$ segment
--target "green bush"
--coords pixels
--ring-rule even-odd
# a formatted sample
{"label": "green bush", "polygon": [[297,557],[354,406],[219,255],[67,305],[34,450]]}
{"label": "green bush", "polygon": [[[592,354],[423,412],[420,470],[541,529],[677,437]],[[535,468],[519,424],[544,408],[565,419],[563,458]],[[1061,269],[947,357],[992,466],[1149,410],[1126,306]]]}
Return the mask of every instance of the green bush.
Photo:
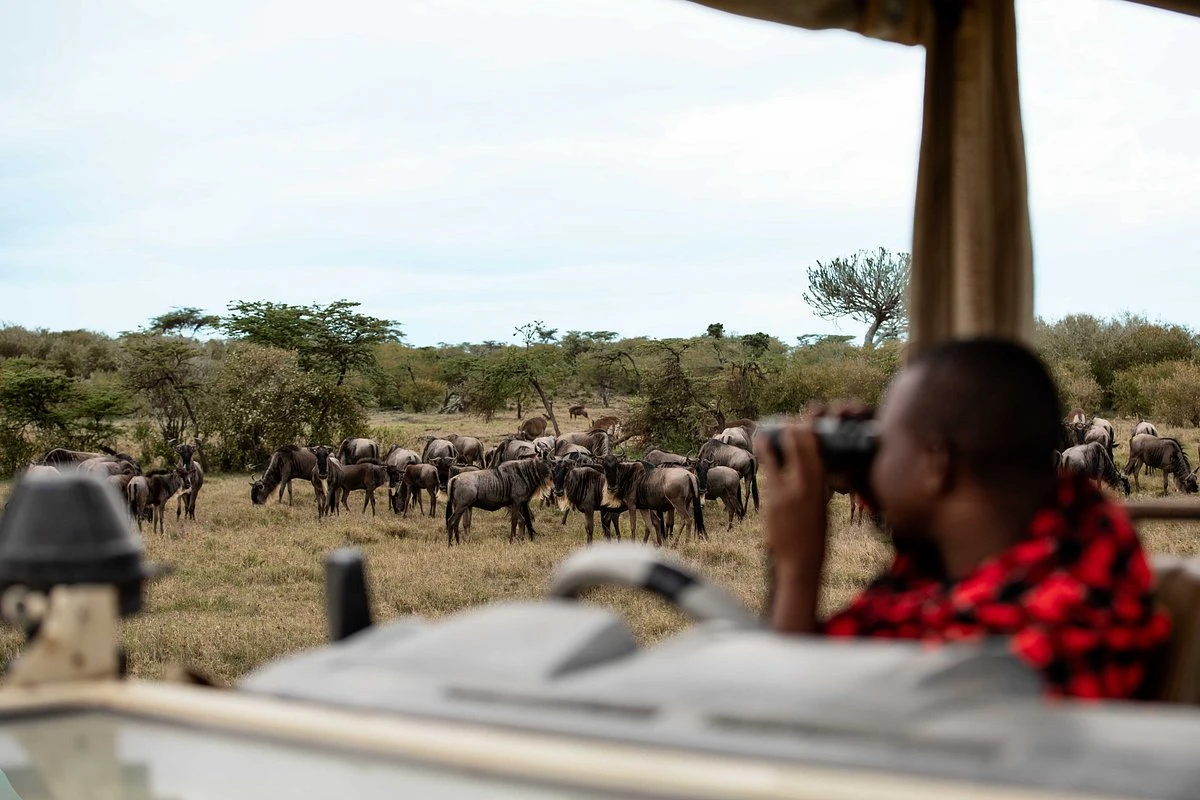
{"label": "green bush", "polygon": [[1171,372],[1153,382],[1150,388],[1151,409],[1155,420],[1170,425],[1183,425],[1200,426],[1200,366],[1192,362],[1173,362]]}
{"label": "green bush", "polygon": [[1093,414],[1100,406],[1103,399],[1102,389],[1092,374],[1089,363],[1081,359],[1066,359],[1048,364],[1059,391],[1060,398],[1065,411],[1078,406]]}

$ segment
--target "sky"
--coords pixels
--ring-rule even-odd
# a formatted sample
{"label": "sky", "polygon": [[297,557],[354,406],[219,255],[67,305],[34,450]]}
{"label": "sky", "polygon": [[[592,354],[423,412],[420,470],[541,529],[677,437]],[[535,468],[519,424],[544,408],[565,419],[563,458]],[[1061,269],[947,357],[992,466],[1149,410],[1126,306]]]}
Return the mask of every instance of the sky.
{"label": "sky", "polygon": [[[788,341],[809,333],[861,334],[863,325],[818,320],[802,300],[807,266],[869,248],[910,249],[924,52],[840,32],[812,32],[728,15],[681,0],[286,0],[210,0],[185,4],[137,0],[41,0],[0,5],[0,323],[52,329],[131,330],[173,307],[194,306],[219,314],[234,300],[265,300],[301,304],[354,300],[365,313],[400,321],[411,344],[511,339],[513,327],[536,319],[557,328],[667,337],[699,334],[713,321],[734,332],[766,331]],[[1200,20],[1114,0],[1018,0],[1019,45],[1035,251],[1036,311],[1042,315],[1135,313],[1192,325],[1200,293]]]}

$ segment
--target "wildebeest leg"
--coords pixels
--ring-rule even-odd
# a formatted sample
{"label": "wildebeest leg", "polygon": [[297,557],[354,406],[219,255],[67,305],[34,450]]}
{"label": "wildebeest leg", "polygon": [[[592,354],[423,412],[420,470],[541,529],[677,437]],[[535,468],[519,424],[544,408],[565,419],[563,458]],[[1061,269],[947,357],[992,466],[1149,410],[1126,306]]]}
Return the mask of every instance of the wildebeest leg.
{"label": "wildebeest leg", "polygon": [[563,511],[563,513],[560,525],[565,526],[567,521],[568,516],[570,512],[570,508],[569,507]]}
{"label": "wildebeest leg", "polygon": [[291,479],[289,478],[286,483],[287,489],[289,507],[294,505],[292,486]]}
{"label": "wildebeest leg", "polygon": [[1165,467],[1161,470],[1163,478],[1162,484],[1163,488],[1162,495],[1167,497],[1168,491],[1168,471]]}
{"label": "wildebeest leg", "polygon": [[642,516],[643,522],[646,528],[646,532],[643,540],[643,544],[648,543],[651,531],[655,533],[657,547],[661,547],[663,543],[663,532],[661,524],[657,524],[652,511],[648,509],[638,509]]}
{"label": "wildebeest leg", "polygon": [[728,514],[728,518],[727,531],[733,530],[732,529],[738,509],[734,501],[730,499],[728,495],[721,497]]}
{"label": "wildebeest leg", "polygon": [[438,496],[438,490],[436,487],[429,490],[430,502],[430,517],[435,517],[437,494]]}
{"label": "wildebeest leg", "polygon": [[[586,541],[588,545],[591,545],[593,541],[594,523],[595,511],[584,512],[585,523]],[[606,530],[605,532],[606,538],[609,538]],[[565,515],[564,513],[563,524],[565,524]]]}

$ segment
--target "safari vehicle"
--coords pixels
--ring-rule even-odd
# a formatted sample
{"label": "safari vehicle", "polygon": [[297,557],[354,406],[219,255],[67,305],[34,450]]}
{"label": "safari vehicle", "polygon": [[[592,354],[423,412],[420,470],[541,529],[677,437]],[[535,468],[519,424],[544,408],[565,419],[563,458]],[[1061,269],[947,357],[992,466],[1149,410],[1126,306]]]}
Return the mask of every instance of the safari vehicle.
{"label": "safari vehicle", "polygon": [[[228,691],[199,685],[184,672],[167,683],[123,680],[117,634],[118,617],[138,611],[149,569],[113,498],[84,476],[36,476],[17,487],[0,527],[0,612],[30,637],[0,690],[0,769],[23,800],[42,798],[380,797],[979,798],[1100,797],[1194,798],[1200,795],[1200,568],[1185,561],[1158,562],[1159,597],[1174,617],[1175,637],[1156,703],[1045,702],[1033,675],[1001,650],[965,645],[926,651],[913,644],[774,636],[724,592],[661,554],[637,547],[593,547],[561,563],[543,602],[492,603],[434,623],[409,618],[371,626],[364,565],[353,552],[334,552],[326,563],[331,644],[265,665]],[[987,333],[1026,339],[1032,332],[1032,258],[1017,78],[1014,0],[700,0],[708,6],[806,28],[839,28],[927,49],[925,106],[913,243],[910,344],[913,350],[949,337]],[[620,584],[656,593],[695,619],[694,628],[656,646],[641,650],[618,615],[574,600],[589,587]],[[1194,516],[1195,507],[1149,503],[1130,507],[1135,517]],[[1159,0],[1145,3],[1200,16],[1200,0]]]}

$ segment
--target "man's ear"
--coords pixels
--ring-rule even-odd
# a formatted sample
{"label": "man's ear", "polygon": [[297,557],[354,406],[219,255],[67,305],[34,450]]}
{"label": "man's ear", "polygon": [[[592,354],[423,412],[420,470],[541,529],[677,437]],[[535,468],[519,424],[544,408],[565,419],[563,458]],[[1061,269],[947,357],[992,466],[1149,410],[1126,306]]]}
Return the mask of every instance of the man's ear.
{"label": "man's ear", "polygon": [[945,495],[953,489],[955,478],[950,450],[945,443],[932,441],[925,444],[921,452],[922,468],[922,479],[923,487],[928,497],[935,497]]}

